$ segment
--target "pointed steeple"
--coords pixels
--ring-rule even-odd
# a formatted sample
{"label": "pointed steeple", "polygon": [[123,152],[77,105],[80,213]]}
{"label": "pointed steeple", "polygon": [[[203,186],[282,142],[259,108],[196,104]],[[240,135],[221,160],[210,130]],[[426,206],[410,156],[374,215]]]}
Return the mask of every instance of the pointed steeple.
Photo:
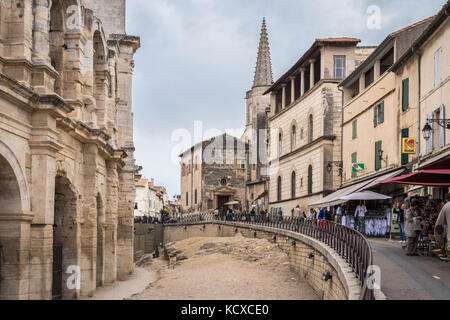
{"label": "pointed steeple", "polygon": [[262,86],[270,86],[273,84],[272,69],[269,44],[266,26],[265,18],[263,18],[259,47],[253,87]]}

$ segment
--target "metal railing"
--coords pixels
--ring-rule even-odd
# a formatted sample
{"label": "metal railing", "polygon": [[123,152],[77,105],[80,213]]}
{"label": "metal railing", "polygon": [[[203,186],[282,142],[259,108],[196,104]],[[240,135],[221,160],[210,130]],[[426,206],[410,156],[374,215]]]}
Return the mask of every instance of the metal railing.
{"label": "metal railing", "polygon": [[335,250],[350,266],[360,282],[362,290],[361,291],[360,300],[374,300],[374,294],[373,290],[368,288],[368,269],[373,263],[373,254],[368,240],[359,232],[346,226],[323,220],[309,220],[304,218],[290,217],[283,217],[273,214],[258,215],[240,214],[229,216],[218,216],[211,213],[205,214],[197,214],[180,217],[179,224],[187,224],[212,221],[236,222],[269,227],[296,232],[313,238],[324,243]]}

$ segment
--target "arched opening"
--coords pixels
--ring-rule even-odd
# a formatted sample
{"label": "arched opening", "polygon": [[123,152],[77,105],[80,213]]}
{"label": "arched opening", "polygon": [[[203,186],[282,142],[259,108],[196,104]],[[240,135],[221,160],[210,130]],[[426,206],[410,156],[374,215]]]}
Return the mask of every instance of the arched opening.
{"label": "arched opening", "polygon": [[294,151],[295,150],[297,145],[296,140],[296,134],[297,134],[296,130],[296,126],[294,125],[293,124],[291,131],[291,151]]}
{"label": "arched opening", "polygon": [[108,85],[106,77],[107,73],[106,59],[105,54],[105,49],[101,35],[98,30],[94,32],[93,41],[93,67],[94,65],[93,74],[93,95],[96,102],[97,123],[98,127],[102,129],[106,128],[106,120],[105,99],[107,95]]}
{"label": "arched opening", "polygon": [[277,186],[277,201],[279,202],[281,201],[282,189],[282,180],[281,176],[278,177]]}
{"label": "arched opening", "polygon": [[308,124],[308,143],[312,143],[313,139],[313,116],[312,113],[309,117]]}
{"label": "arched opening", "polygon": [[77,198],[68,179],[63,177],[57,176],[55,182],[54,228],[53,241],[53,268],[52,295],[53,299],[76,299],[79,295],[79,284],[80,279],[79,268],[80,265],[79,260],[81,246],[80,243],[80,230],[77,220]]}
{"label": "arched opening", "polygon": [[63,96],[63,79],[64,57],[64,51],[66,47],[64,33],[65,33],[64,26],[64,12],[61,0],[53,0],[52,5],[50,11],[50,30],[49,34],[50,50],[50,54],[51,64],[59,74],[59,78],[55,79],[55,92],[61,96]]}
{"label": "arched opening", "polygon": [[294,199],[296,198],[296,174],[294,170],[291,175],[291,198]]}
{"label": "arched opening", "polygon": [[105,230],[104,226],[105,222],[105,213],[103,201],[99,193],[97,199],[97,247],[96,270],[96,286],[103,286],[104,282],[105,266]]}
{"label": "arched opening", "polygon": [[311,195],[313,191],[312,192],[313,188],[313,169],[311,165],[308,168],[308,194]]}
{"label": "arched opening", "polygon": [[281,157],[282,155],[282,134],[280,131],[278,138],[278,157]]}
{"label": "arched opening", "polygon": [[7,159],[0,155],[0,299],[19,299],[20,295],[24,293],[21,289],[23,285],[23,280],[28,279],[23,272],[27,269],[20,267],[26,262],[22,254],[21,242],[23,243],[21,237],[24,221],[11,219],[10,217],[22,214],[21,194],[18,180],[14,171]]}

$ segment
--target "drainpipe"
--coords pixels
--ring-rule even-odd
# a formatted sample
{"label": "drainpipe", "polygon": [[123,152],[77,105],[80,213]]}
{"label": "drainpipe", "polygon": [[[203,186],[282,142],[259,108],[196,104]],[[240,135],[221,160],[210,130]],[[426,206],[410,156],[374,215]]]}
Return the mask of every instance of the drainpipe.
{"label": "drainpipe", "polygon": [[421,161],[421,54],[420,52],[416,52],[416,50],[413,46],[412,51],[417,54],[418,68],[418,167],[420,167]]}

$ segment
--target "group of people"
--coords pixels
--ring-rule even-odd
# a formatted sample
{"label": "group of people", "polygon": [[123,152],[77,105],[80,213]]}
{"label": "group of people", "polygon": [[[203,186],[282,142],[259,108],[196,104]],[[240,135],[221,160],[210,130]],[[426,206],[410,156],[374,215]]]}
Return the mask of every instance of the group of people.
{"label": "group of people", "polygon": [[[161,223],[161,220],[158,218],[147,216],[140,216],[138,217],[134,217],[134,223],[145,224],[154,224]],[[163,219],[168,217],[166,217],[164,215]]]}
{"label": "group of people", "polygon": [[214,215],[216,219],[219,219],[223,221],[234,221],[235,219],[235,211],[231,208],[226,209],[226,210],[222,207],[220,208],[216,208],[214,211]]}
{"label": "group of people", "polygon": [[[432,231],[433,226],[434,224],[434,236],[436,247],[432,252],[435,254],[449,254],[448,244],[449,236],[450,208],[450,202],[445,204],[441,203],[437,208],[436,212],[429,212],[426,208],[426,203],[424,203],[418,199],[413,198],[409,201],[407,201],[398,209],[399,203],[396,204],[396,209],[399,213],[399,226],[401,229],[401,234],[403,243],[407,242],[404,247],[407,251],[407,256],[415,256],[419,255],[417,251],[418,247],[419,241],[427,240]],[[402,230],[404,225],[404,231]]]}

